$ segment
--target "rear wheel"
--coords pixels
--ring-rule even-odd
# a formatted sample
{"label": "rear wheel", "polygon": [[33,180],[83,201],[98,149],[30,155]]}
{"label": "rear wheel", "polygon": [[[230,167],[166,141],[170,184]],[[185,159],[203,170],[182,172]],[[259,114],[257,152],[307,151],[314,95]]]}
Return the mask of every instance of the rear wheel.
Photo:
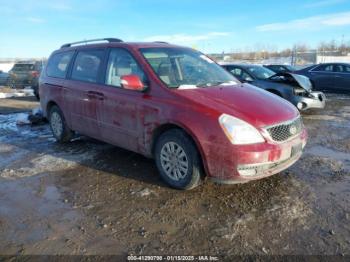
{"label": "rear wheel", "polygon": [[194,188],[200,184],[203,173],[200,157],[195,145],[187,134],[179,129],[173,129],[168,131],[167,131],[161,135],[157,142],[155,150],[155,158],[158,170],[163,180],[172,187],[179,189],[183,189],[188,190]]}
{"label": "rear wheel", "polygon": [[67,125],[64,117],[62,112],[59,108],[59,107],[55,105],[51,107],[49,114],[49,121],[51,129],[52,132],[57,141],[61,143],[69,142],[73,137],[74,133]]}

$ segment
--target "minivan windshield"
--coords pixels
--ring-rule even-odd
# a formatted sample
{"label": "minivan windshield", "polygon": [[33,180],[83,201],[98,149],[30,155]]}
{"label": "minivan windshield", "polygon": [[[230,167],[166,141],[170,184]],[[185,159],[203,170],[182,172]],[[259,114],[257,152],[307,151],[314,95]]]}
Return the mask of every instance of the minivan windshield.
{"label": "minivan windshield", "polygon": [[177,88],[182,89],[214,86],[227,84],[227,85],[239,83],[237,79],[235,78],[220,66],[203,54],[197,51],[185,48],[176,48],[172,47],[166,48],[144,48],[140,49],[141,52],[159,78],[170,88]]}

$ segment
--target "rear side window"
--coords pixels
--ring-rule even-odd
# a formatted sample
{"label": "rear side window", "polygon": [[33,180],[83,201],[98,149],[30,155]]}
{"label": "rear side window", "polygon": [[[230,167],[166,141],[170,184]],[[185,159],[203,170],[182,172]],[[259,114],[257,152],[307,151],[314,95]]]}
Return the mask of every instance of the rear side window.
{"label": "rear side window", "polygon": [[317,71],[328,72],[332,72],[333,70],[333,65],[320,65],[310,71]]}
{"label": "rear side window", "polygon": [[343,66],[341,65],[334,65],[333,67],[333,71],[336,72],[343,72]]}
{"label": "rear side window", "polygon": [[68,66],[72,57],[74,53],[74,51],[69,51],[71,52],[67,52],[55,54],[51,57],[47,65],[46,74],[51,77],[61,78],[65,78],[67,70],[68,70]]}
{"label": "rear side window", "polygon": [[77,56],[74,63],[71,79],[89,82],[96,83],[98,78],[98,74],[103,58],[104,54],[104,50],[89,50],[85,51],[80,51]]}

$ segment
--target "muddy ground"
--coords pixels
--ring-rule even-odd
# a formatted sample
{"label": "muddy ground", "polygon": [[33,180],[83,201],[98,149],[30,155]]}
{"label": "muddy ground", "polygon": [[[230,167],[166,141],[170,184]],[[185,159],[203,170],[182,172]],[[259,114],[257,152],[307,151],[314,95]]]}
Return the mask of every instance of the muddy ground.
{"label": "muddy ground", "polygon": [[178,254],[206,255],[261,254],[350,254],[350,97],[331,95],[325,110],[316,110],[302,115],[309,134],[309,140],[302,158],[293,166],[280,174],[258,181],[240,185],[222,186],[207,181],[195,190],[185,192],[171,189],[159,179],[154,162],[134,153],[84,137],[79,137],[67,145],[58,145],[51,135],[48,125],[32,126],[15,126],[16,114],[2,108],[11,106],[9,101],[0,100],[0,108],[4,114],[0,116],[0,254]]}

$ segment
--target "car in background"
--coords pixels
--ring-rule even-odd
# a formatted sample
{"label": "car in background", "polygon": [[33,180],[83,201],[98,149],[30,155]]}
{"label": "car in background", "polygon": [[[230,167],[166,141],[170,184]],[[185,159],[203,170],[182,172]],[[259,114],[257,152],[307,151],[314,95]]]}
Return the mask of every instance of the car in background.
{"label": "car in background", "polygon": [[8,83],[9,78],[9,74],[0,70],[0,86],[6,86]]}
{"label": "car in background", "polygon": [[23,88],[27,86],[31,86],[34,91],[35,96],[39,99],[38,85],[38,81],[40,74],[42,70],[43,64],[41,61],[22,61],[24,62],[19,62],[15,63],[13,67],[9,72],[9,86],[12,88]]}
{"label": "car in background", "polygon": [[325,104],[325,95],[321,92],[316,92],[312,91],[312,85],[308,78],[304,76],[286,72],[276,73],[265,67],[259,65],[243,64],[236,64],[226,63],[221,65],[240,81],[249,83],[277,95],[287,100],[297,107],[301,111],[313,108],[324,108]]}
{"label": "car in background", "polygon": [[343,93],[350,94],[350,63],[325,63],[323,64],[319,64],[310,66],[306,68],[296,71],[295,73],[307,76],[310,80],[314,88],[312,89],[326,92],[337,93]]}
{"label": "car in background", "polygon": [[75,132],[154,158],[160,175],[166,183],[173,187],[181,189],[190,189],[199,185],[205,174],[218,183],[242,183],[276,174],[292,165],[300,158],[307,139],[307,133],[297,109],[288,102],[251,85],[243,84],[207,56],[193,49],[159,42],[139,43],[130,43],[114,38],[106,38],[65,44],[51,55],[40,78],[40,101],[44,116],[48,118],[52,132],[58,142],[70,142]]}
{"label": "car in background", "polygon": [[264,65],[264,67],[265,67],[276,73],[280,73],[287,72],[291,73],[297,70],[296,68],[290,65],[276,64],[272,64],[268,65]]}

